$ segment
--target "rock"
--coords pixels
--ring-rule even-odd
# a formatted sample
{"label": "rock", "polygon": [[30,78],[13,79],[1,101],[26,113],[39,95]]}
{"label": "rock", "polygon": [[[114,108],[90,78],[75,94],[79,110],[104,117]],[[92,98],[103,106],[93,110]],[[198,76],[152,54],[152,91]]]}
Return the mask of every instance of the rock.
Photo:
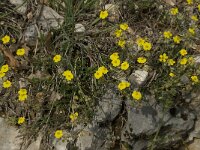
{"label": "rock", "polygon": [[182,75],[180,79],[182,83],[187,84],[191,81],[189,79],[186,75]]}
{"label": "rock", "polygon": [[200,118],[200,100],[199,102],[200,96],[200,91],[196,91],[198,92],[192,93],[192,100],[190,104],[191,109],[192,109],[196,112],[197,116],[197,118]]}
{"label": "rock", "polygon": [[75,32],[77,33],[81,33],[85,32],[85,27],[81,24],[75,24]]}
{"label": "rock", "polygon": [[[63,135],[64,135],[62,139],[56,139],[53,135],[52,143],[54,147],[55,150],[69,150],[74,149],[74,139],[72,138],[73,132],[72,135],[69,131],[65,130],[64,132],[63,130]],[[77,135],[77,133],[74,134]]]}
{"label": "rock", "polygon": [[167,148],[171,147],[172,148],[179,143],[184,140],[186,140],[186,138],[189,133],[194,126],[195,115],[191,112],[185,108],[177,108],[177,109],[173,115],[171,116],[166,120],[165,121],[161,128],[159,137],[157,143],[157,147],[160,148]]}
{"label": "rock", "polygon": [[176,4],[176,0],[164,0],[166,3],[172,6],[174,6]]}
{"label": "rock", "polygon": [[67,149],[68,141],[59,140],[55,139],[53,145],[54,143],[54,146],[55,150],[69,150]]}
{"label": "rock", "polygon": [[186,147],[184,150],[200,150],[200,139],[194,139],[194,141],[192,143],[187,146]]}
{"label": "rock", "polygon": [[147,149],[148,143],[149,142],[144,140],[140,140],[138,141],[134,144],[134,145],[132,150],[142,150]]}
{"label": "rock", "polygon": [[50,96],[49,101],[53,102],[61,99],[62,97],[63,96],[59,93],[54,91],[52,91]]}
{"label": "rock", "polygon": [[25,14],[27,10],[27,4],[26,0],[9,0],[10,3],[16,6],[17,9],[16,10],[17,12],[23,15],[25,15]]}
{"label": "rock", "polygon": [[196,64],[200,64],[200,56],[196,56],[195,55],[194,60]]}
{"label": "rock", "polygon": [[3,118],[0,118],[0,149],[3,150],[19,150],[20,148],[20,144],[22,141],[23,140],[18,137],[20,135],[18,131],[15,127],[11,127],[11,126],[7,124]]}
{"label": "rock", "polygon": [[148,137],[151,137],[155,135],[155,134],[158,130],[160,128],[156,144],[156,148],[164,149],[170,146],[171,147],[175,146],[178,143],[184,138],[187,136],[190,131],[194,126],[195,115],[191,112],[185,108],[173,108],[168,111],[164,113],[163,110],[162,106],[155,103],[155,104],[148,102],[153,100],[148,99],[146,103],[145,100],[140,103],[140,108],[136,108],[135,109],[133,105],[131,105],[132,101],[128,100],[126,103],[126,108],[128,115],[127,121],[122,129],[121,140],[129,144],[134,148],[134,147],[138,141],[138,138],[142,136],[144,141],[146,137],[147,142],[148,140],[149,142]]}
{"label": "rock", "polygon": [[119,113],[120,113],[122,105],[122,100],[120,96],[116,94],[118,93],[117,89],[113,88],[108,88],[108,89],[105,94],[102,98],[102,99],[99,103],[97,107],[97,111],[95,115],[95,119],[97,122],[101,122],[110,121],[114,120]]}
{"label": "rock", "polygon": [[[38,16],[39,14],[40,16],[38,19],[38,25],[41,26],[42,29],[44,30],[53,29],[57,29],[63,24],[64,20],[65,19],[61,16],[55,11],[51,8],[47,6],[44,5],[41,14],[38,10]],[[41,5],[40,7],[42,7]],[[37,9],[39,10],[41,9]]]}
{"label": "rock", "polygon": [[129,135],[133,135],[132,139],[133,138],[142,135],[150,135],[156,132],[158,128],[158,122],[159,120],[157,111],[153,107],[149,105],[144,103],[142,107],[137,109],[138,108],[134,108],[131,104],[131,100],[128,100],[126,103],[126,107],[128,115],[128,119],[123,129],[122,133],[123,139],[125,138],[129,138]]}
{"label": "rock", "polygon": [[51,75],[49,73],[42,71],[38,70],[34,73],[31,73],[28,77],[28,79],[32,80],[33,79],[47,80],[51,78]]}
{"label": "rock", "polygon": [[147,71],[143,70],[137,70],[129,76],[129,80],[132,84],[136,84],[135,83],[139,85],[140,85],[144,84],[147,79],[149,73]]}
{"label": "rock", "polygon": [[28,26],[24,32],[24,41],[25,41],[27,45],[34,46],[35,46],[38,36],[39,36],[37,30],[36,25],[32,25]]}
{"label": "rock", "polygon": [[30,146],[26,149],[29,150],[40,150],[40,149],[42,138],[41,134],[36,140],[37,141],[35,141],[29,145]]}
{"label": "rock", "polygon": [[107,4],[106,3],[105,8],[108,12],[109,13],[108,20],[111,22],[118,22],[119,20],[120,14],[119,10],[119,6],[112,4]]}
{"label": "rock", "polygon": [[192,141],[194,137],[195,138],[200,138],[200,100],[199,102],[200,97],[200,93],[198,90],[197,92],[190,94],[192,95],[190,104],[190,108],[195,112],[197,118],[196,118],[194,130],[190,133],[189,137],[189,141]]}
{"label": "rock", "polygon": [[[47,6],[44,5],[40,14],[40,10],[39,8],[36,16],[37,18],[39,14],[39,17],[36,23],[39,25],[33,24],[29,25],[24,32],[24,40],[27,45],[31,46],[35,46],[36,44],[37,39],[40,35],[38,34],[42,33],[45,36],[47,36],[48,31],[51,29],[57,29],[63,24],[64,20],[65,19],[61,16],[55,11],[51,8]],[[40,8],[43,6],[39,6]]]}
{"label": "rock", "polygon": [[187,140],[191,141],[195,138],[199,138],[200,140],[200,120],[199,119],[195,121],[195,125],[194,129],[189,135],[189,139]]}
{"label": "rock", "polygon": [[76,146],[77,146],[79,150],[104,150],[108,148],[109,148],[106,141],[107,141],[107,137],[108,139],[110,135],[109,133],[110,131],[108,128],[104,127],[99,127],[97,124],[94,123],[87,125],[85,128],[81,129],[81,133],[80,131],[77,139]]}
{"label": "rock", "polygon": [[[194,121],[195,117],[193,113],[185,112],[187,113],[183,112],[185,113],[179,112],[181,113],[178,113],[176,117],[171,117],[169,120],[168,119],[164,125],[165,126],[170,126],[172,128],[174,133],[172,133],[172,134],[184,131],[189,131],[194,125]],[[170,132],[169,130],[168,135]],[[179,115],[181,116],[178,116]],[[186,116],[183,116],[184,115]]]}

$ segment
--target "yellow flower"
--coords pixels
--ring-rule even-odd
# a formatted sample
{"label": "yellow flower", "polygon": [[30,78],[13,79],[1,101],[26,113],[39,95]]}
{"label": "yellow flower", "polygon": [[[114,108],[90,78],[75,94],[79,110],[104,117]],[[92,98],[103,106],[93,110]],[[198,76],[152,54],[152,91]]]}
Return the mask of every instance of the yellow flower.
{"label": "yellow flower", "polygon": [[119,54],[117,52],[113,53],[111,56],[110,54],[110,59],[113,60],[118,59],[119,58]]}
{"label": "yellow flower", "polygon": [[182,65],[185,65],[187,62],[188,61],[187,58],[182,58],[180,61],[181,66]]}
{"label": "yellow flower", "polygon": [[172,37],[172,33],[170,31],[166,31],[163,33],[164,37],[168,39]]}
{"label": "yellow flower", "polygon": [[138,63],[142,64],[146,62],[148,60],[144,57],[138,57],[137,60]]}
{"label": "yellow flower", "polygon": [[173,15],[175,15],[179,12],[177,6],[176,8],[172,8],[170,9],[170,13]]}
{"label": "yellow flower", "polygon": [[168,65],[171,66],[172,66],[176,63],[175,62],[173,59],[169,59],[168,61]]}
{"label": "yellow flower", "polygon": [[61,61],[61,55],[56,55],[53,57],[53,61],[56,63],[60,61]]}
{"label": "yellow flower", "polygon": [[124,48],[126,43],[125,40],[119,40],[117,44],[119,45],[117,46],[121,46],[119,47]]}
{"label": "yellow flower", "polygon": [[0,71],[4,73],[5,73],[9,70],[9,66],[7,64],[2,66]]}
{"label": "yellow flower", "polygon": [[18,120],[18,124],[23,124],[25,121],[25,117],[19,117]]}
{"label": "yellow flower", "polygon": [[120,60],[118,59],[113,59],[115,60],[111,60],[113,61],[111,62],[114,67],[118,67],[120,64]]}
{"label": "yellow flower", "polygon": [[5,73],[0,70],[0,78],[4,77],[5,75]]}
{"label": "yellow flower", "polygon": [[71,113],[70,116],[71,121],[74,122],[78,117],[78,112],[74,112],[76,113]]}
{"label": "yellow flower", "polygon": [[63,131],[61,130],[57,130],[54,135],[57,139],[60,139],[63,135]]}
{"label": "yellow flower", "polygon": [[19,49],[18,49],[16,53],[18,56],[23,56],[25,53],[25,49],[23,48]]}
{"label": "yellow flower", "polygon": [[198,10],[199,12],[200,10],[200,4],[197,6]]}
{"label": "yellow flower", "polygon": [[129,29],[128,28],[128,24],[127,23],[124,23],[120,24],[120,29],[125,30]]}
{"label": "yellow flower", "polygon": [[138,46],[143,46],[143,45],[145,42],[146,41],[142,38],[137,38],[136,42]]}
{"label": "yellow flower", "polygon": [[100,14],[99,18],[100,17],[102,19],[104,19],[108,17],[108,11],[104,10],[106,11],[101,11]]}
{"label": "yellow flower", "polygon": [[19,96],[20,95],[27,94],[27,90],[22,88],[18,91]]}
{"label": "yellow flower", "polygon": [[4,45],[5,44],[6,44],[10,42],[10,36],[6,35],[1,39]]}
{"label": "yellow flower", "polygon": [[196,83],[200,81],[199,80],[197,76],[195,75],[193,76],[191,76],[191,80]]}
{"label": "yellow flower", "polygon": [[18,95],[19,102],[20,100],[21,102],[26,100],[27,98],[27,94],[22,94]]}
{"label": "yellow flower", "polygon": [[173,39],[176,44],[179,44],[181,40],[180,36],[174,36]]}
{"label": "yellow flower", "polygon": [[152,44],[148,42],[144,42],[143,47],[144,50],[146,51],[151,50],[152,46]]}
{"label": "yellow flower", "polygon": [[198,21],[198,17],[196,15],[192,15],[194,16],[191,16],[191,19],[194,21]]}
{"label": "yellow flower", "polygon": [[7,80],[3,82],[3,86],[4,88],[8,88],[11,87],[12,83],[8,80]]}
{"label": "yellow flower", "polygon": [[138,91],[133,91],[132,95],[133,99],[137,100],[141,100],[142,96],[142,94]]}
{"label": "yellow flower", "polygon": [[187,0],[187,3],[190,4],[188,5],[193,4],[193,0]]}
{"label": "yellow flower", "polygon": [[62,75],[67,79],[65,80],[71,81],[74,77],[74,76],[70,70],[65,70],[67,71],[64,71]]}
{"label": "yellow flower", "polygon": [[193,35],[195,34],[195,28],[189,28],[188,31],[190,33]]}
{"label": "yellow flower", "polygon": [[182,49],[178,52],[183,56],[187,55],[187,51],[188,50]]}
{"label": "yellow flower", "polygon": [[166,62],[167,58],[168,60],[168,55],[167,57],[166,53],[164,53],[159,56],[159,61],[162,62]]}
{"label": "yellow flower", "polygon": [[117,29],[115,32],[115,36],[119,38],[120,37],[122,36],[122,30],[121,29]]}
{"label": "yellow flower", "polygon": [[124,61],[121,65],[121,69],[123,70],[127,70],[129,67],[129,63],[126,61]]}
{"label": "yellow flower", "polygon": [[94,74],[94,77],[97,79],[99,79],[103,76],[103,72],[101,70],[97,70]]}
{"label": "yellow flower", "polygon": [[118,85],[118,89],[121,90],[126,89],[124,88],[130,87],[130,83],[126,81],[121,81]]}
{"label": "yellow flower", "polygon": [[100,66],[102,67],[99,67],[98,71],[102,72],[103,74],[107,74],[108,73],[108,69],[104,66]]}
{"label": "yellow flower", "polygon": [[19,101],[25,101],[27,98],[27,90],[22,88],[22,90],[21,88],[18,92],[18,97]]}
{"label": "yellow flower", "polygon": [[176,75],[174,73],[170,72],[169,75],[170,77],[174,77]]}

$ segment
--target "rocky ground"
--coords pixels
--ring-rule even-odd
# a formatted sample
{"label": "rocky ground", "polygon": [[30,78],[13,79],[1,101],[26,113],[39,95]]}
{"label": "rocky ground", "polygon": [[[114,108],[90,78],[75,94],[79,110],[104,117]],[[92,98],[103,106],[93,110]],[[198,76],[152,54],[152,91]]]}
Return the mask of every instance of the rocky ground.
{"label": "rocky ground", "polygon": [[[189,107],[185,108],[176,107],[172,108],[167,112],[163,112],[162,107],[156,104],[155,99],[150,96],[148,100],[152,103],[145,103],[145,102],[136,108],[132,108],[129,99],[125,102],[117,95],[115,89],[109,88],[107,92],[106,92],[98,106],[96,114],[93,121],[89,125],[80,124],[70,132],[66,130],[66,140],[58,140],[54,138],[50,139],[55,150],[76,149],[84,150],[89,149],[93,150],[94,149],[102,150],[109,149],[129,149],[126,144],[127,143],[135,150],[143,150],[147,149],[155,142],[152,149],[167,149],[190,150],[199,150],[200,142],[200,119],[199,112],[200,110],[198,106],[200,105],[199,99],[200,95],[197,92],[188,104]],[[4,118],[0,118],[0,134],[1,132],[0,144],[2,150],[16,150],[20,149],[20,143],[22,142],[22,138],[17,128],[9,125]],[[38,150],[43,149],[42,138],[41,134],[26,150]],[[123,106],[127,112],[127,120],[122,120],[122,115],[124,115]],[[119,141],[123,141],[124,145],[119,146]]]}
{"label": "rocky ground", "polygon": [[[105,89],[105,93],[101,95],[100,99],[95,107],[90,123],[80,122],[69,129],[64,129],[64,136],[63,140],[57,139],[52,135],[48,137],[44,136],[44,131],[39,132],[37,137],[29,137],[33,140],[24,140],[23,132],[19,132],[19,126],[14,126],[7,117],[9,115],[2,113],[0,120],[0,150],[20,150],[18,149],[35,150],[51,149],[60,150],[71,150],[75,149],[82,150],[104,150],[108,149],[119,150],[117,149],[126,150],[148,150],[168,150],[172,149],[176,150],[200,150],[200,92],[198,91],[184,95],[182,104],[176,105],[167,109],[162,104],[158,102],[154,95],[150,94],[145,94],[145,100],[140,103],[134,104],[131,99],[122,97],[119,91],[113,83],[109,83]],[[22,42],[26,44],[28,48],[33,49],[34,46],[33,54],[37,52],[38,40],[42,33],[44,37],[48,38],[50,29],[54,31],[60,28],[65,21],[63,14],[58,12],[47,5],[47,2],[43,1],[44,5],[38,4],[34,12],[27,10],[30,1],[16,0],[9,0],[9,2],[16,12],[22,16],[27,20],[23,29],[22,35],[20,35]],[[150,78],[155,74],[144,67],[144,68],[135,70],[134,72],[129,73],[128,81],[140,87],[145,84],[151,84]],[[116,22],[120,19],[120,14],[118,10],[118,6],[110,2],[105,5],[105,10],[107,6],[110,10],[111,17],[107,19],[111,22]],[[84,26],[84,22],[82,23],[76,22],[74,29],[74,33],[80,34],[85,33],[90,34],[91,31],[86,31],[87,27]],[[29,78],[39,78],[48,77],[47,73],[42,76],[41,72],[29,75]],[[195,65],[199,67],[200,63],[200,57],[197,53],[194,57],[195,59]],[[176,1],[165,0],[168,6],[175,5]],[[58,93],[52,93],[53,99],[61,99]],[[183,82],[187,82],[188,79],[183,77]],[[1,21],[0,24],[5,25],[5,21]],[[30,142],[28,144],[23,141]],[[28,145],[28,147],[24,147],[24,145]],[[23,24],[18,25],[23,27]],[[62,2],[60,5],[64,5]]]}

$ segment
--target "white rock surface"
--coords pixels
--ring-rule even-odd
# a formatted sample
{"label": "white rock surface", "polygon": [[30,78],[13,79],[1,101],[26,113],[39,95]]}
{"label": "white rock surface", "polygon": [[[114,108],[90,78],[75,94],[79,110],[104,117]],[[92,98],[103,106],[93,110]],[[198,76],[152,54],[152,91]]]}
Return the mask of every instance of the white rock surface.
{"label": "white rock surface", "polygon": [[87,128],[85,129],[81,132],[80,131],[79,138],[77,140],[76,145],[82,150],[84,150],[88,148],[92,147],[92,142],[94,135],[92,131],[91,131]]}
{"label": "white rock surface", "polygon": [[185,148],[185,150],[200,150],[200,139],[195,139],[194,141]]}
{"label": "white rock surface", "polygon": [[109,129],[104,127],[100,127],[95,123],[93,123],[88,125],[81,130],[81,132],[79,132],[78,137],[76,143],[76,147],[78,147],[78,150],[106,150],[109,144],[106,141],[107,138],[108,140],[109,134],[110,136]]}
{"label": "white rock surface", "polygon": [[38,35],[37,30],[35,25],[31,25],[29,26],[28,26],[24,32],[24,41],[25,41],[27,45],[34,46],[38,37]]}
{"label": "white rock surface", "polygon": [[37,140],[30,144],[28,148],[26,149],[29,150],[39,150],[41,145],[42,136],[40,135],[37,139]]}
{"label": "white rock surface", "polygon": [[77,33],[81,33],[85,32],[85,27],[81,24],[77,23],[79,24],[75,24],[75,32]]}
{"label": "white rock surface", "polygon": [[17,7],[20,7],[16,9],[17,12],[23,15],[26,13],[27,8],[27,4],[25,0],[9,0],[9,2]]}
{"label": "white rock surface", "polygon": [[108,10],[109,14],[108,16],[108,20],[112,22],[116,22],[119,21],[120,14],[119,9],[120,8],[116,5],[112,4],[106,4],[105,6],[105,10]]}
{"label": "white rock surface", "polygon": [[68,141],[64,141],[55,139],[54,142],[54,144],[55,150],[68,150],[67,147]]}
{"label": "white rock surface", "polygon": [[115,88],[108,88],[107,90],[100,101],[99,102],[96,113],[94,119],[95,117],[95,121],[100,122],[113,121],[117,116],[120,113],[122,105],[122,101],[121,97],[117,94],[116,95],[117,91]]}
{"label": "white rock surface", "polygon": [[19,138],[16,137],[20,135],[19,134],[18,130],[14,127],[9,126],[2,117],[1,119],[0,117],[0,150],[19,150],[20,148],[20,143],[23,141]]}
{"label": "white rock surface", "polygon": [[41,15],[38,21],[38,23],[41,27],[42,26],[43,29],[50,29],[48,28],[58,29],[60,26],[61,25],[63,24],[64,20],[65,19],[54,10],[51,8],[47,6],[44,6],[42,10],[43,10],[41,14],[39,13],[41,12],[38,12],[38,16],[39,14]]}
{"label": "white rock surface", "polygon": [[131,74],[129,78],[130,82],[133,82],[131,83],[135,82],[139,85],[141,85],[145,82],[147,78],[149,73],[147,71],[143,70],[136,70],[135,72]]}
{"label": "white rock surface", "polygon": [[[40,13],[41,8],[38,8],[38,11],[36,17],[40,16],[39,17],[37,21],[37,24],[32,24],[28,26],[24,32],[24,41],[25,41],[27,45],[32,46],[36,45],[37,38],[39,37],[41,33],[45,35],[46,36],[49,30],[52,29],[57,29],[63,24],[64,20],[64,18],[51,8],[47,6],[44,6],[43,5],[42,12]],[[41,7],[42,7],[42,6],[38,6]]]}
{"label": "white rock surface", "polygon": [[196,56],[194,57],[195,63],[200,64],[200,56]]}

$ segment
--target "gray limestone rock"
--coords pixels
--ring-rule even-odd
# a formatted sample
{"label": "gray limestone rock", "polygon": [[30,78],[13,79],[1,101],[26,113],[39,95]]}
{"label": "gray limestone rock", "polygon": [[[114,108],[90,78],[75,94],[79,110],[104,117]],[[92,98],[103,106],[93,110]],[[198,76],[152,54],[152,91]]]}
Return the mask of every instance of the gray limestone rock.
{"label": "gray limestone rock", "polygon": [[0,149],[3,150],[19,150],[20,148],[20,144],[22,141],[18,136],[20,135],[17,129],[16,128],[11,126],[7,124],[5,120],[2,118],[0,118]]}
{"label": "gray limestone rock", "polygon": [[[182,140],[190,131],[194,126],[195,115],[191,112],[185,108],[171,108],[174,110],[170,110],[164,113],[162,108],[161,106],[157,104],[153,105],[146,102],[141,102],[140,107],[136,109],[133,105],[132,106],[130,101],[127,101],[126,106],[127,111],[128,115],[127,121],[122,131],[121,138],[121,140],[126,142],[130,144],[133,148],[137,146],[138,144],[136,145],[137,142],[139,137],[144,136],[143,140],[147,142],[149,141],[147,137],[151,137],[157,133],[159,129],[159,132],[157,140],[160,141],[156,143],[156,148],[165,148],[169,146],[173,146]],[[140,138],[139,141],[141,140]]]}
{"label": "gray limestone rock", "polygon": [[37,141],[32,142],[27,149],[28,150],[40,150],[41,145],[42,137],[43,136],[39,135],[36,140]]}
{"label": "gray limestone rock", "polygon": [[76,24],[75,25],[75,32],[77,33],[81,33],[85,32],[86,29],[85,28],[82,24],[78,23]]}
{"label": "gray limestone rock", "polygon": [[77,146],[79,150],[105,150],[108,145],[107,144],[107,139],[108,139],[110,134],[110,130],[108,128],[104,127],[98,127],[100,126],[95,123],[91,123],[93,124],[88,125],[82,129],[78,136],[76,143],[76,147]]}
{"label": "gray limestone rock", "polygon": [[38,34],[36,25],[32,25],[28,26],[24,32],[24,41],[25,41],[27,45],[34,46],[36,43],[37,39],[39,35]]}
{"label": "gray limestone rock", "polygon": [[158,113],[155,108],[147,104],[142,104],[144,105],[140,108],[135,108],[130,104],[132,103],[128,101],[126,104],[127,107],[128,119],[126,123],[122,132],[123,138],[129,138],[130,135],[133,135],[132,139],[135,137],[142,135],[150,135],[156,132],[158,128],[158,122],[159,120]]}
{"label": "gray limestone rock", "polygon": [[101,122],[110,121],[114,120],[119,113],[120,113],[122,105],[122,101],[121,97],[117,94],[117,89],[113,88],[108,88],[108,89],[105,94],[102,98],[97,107],[97,111],[95,115],[95,119],[97,122]]}
{"label": "gray limestone rock", "polygon": [[10,3],[16,6],[17,9],[16,10],[17,12],[23,15],[26,13],[27,9],[27,4],[26,0],[9,0]]}
{"label": "gray limestone rock", "polygon": [[[44,34],[45,37],[50,29],[59,29],[62,24],[63,24],[64,20],[64,18],[51,8],[47,6],[44,5],[43,8],[39,9],[38,7],[38,11],[36,17],[38,17],[37,20],[36,24],[32,24],[28,26],[24,32],[24,41],[25,41],[27,45],[33,46],[36,45],[37,38],[40,37],[40,34]],[[40,10],[42,10],[41,14],[40,11]],[[38,6],[41,7],[43,6]]]}
{"label": "gray limestone rock", "polygon": [[119,6],[118,6],[114,4],[106,4],[105,7],[106,10],[108,10],[109,16],[108,15],[108,20],[112,22],[116,22],[119,21],[120,14],[119,10]]}
{"label": "gray limestone rock", "polygon": [[[56,11],[49,7],[44,5],[42,9],[42,10],[41,14],[40,12],[38,12],[38,16],[39,14],[40,16],[38,20],[38,25],[42,27],[42,29],[57,29],[62,25],[64,21],[64,17],[63,17],[56,12]],[[42,7],[41,5],[40,7]],[[38,10],[40,10],[39,8]]]}
{"label": "gray limestone rock", "polygon": [[135,72],[130,75],[129,80],[131,83],[135,84],[136,83],[138,85],[142,85],[144,82],[145,84],[145,82],[147,79],[149,73],[147,71],[143,70],[136,70]]}

